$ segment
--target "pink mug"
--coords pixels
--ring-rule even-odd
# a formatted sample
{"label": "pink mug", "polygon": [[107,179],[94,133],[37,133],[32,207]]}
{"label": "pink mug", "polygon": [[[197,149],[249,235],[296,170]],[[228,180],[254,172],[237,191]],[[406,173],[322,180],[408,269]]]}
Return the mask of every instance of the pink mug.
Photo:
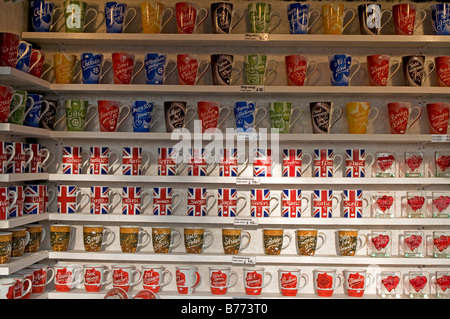
{"label": "pink mug", "polygon": [[[198,9],[198,4],[191,2],[179,2],[175,4],[175,11],[177,26],[177,32],[180,34],[191,34],[195,32],[199,25],[200,25],[204,22],[208,15],[208,11],[206,8],[202,8]],[[197,22],[200,12],[204,12],[203,17]]]}
{"label": "pink mug", "polygon": [[[206,130],[214,131],[221,126],[230,115],[232,110],[227,106],[221,107],[219,102],[213,101],[198,101],[197,104],[197,111],[199,118],[201,122],[202,133],[205,133]],[[227,110],[227,115],[219,123],[219,118],[221,110]]]}
{"label": "pink mug", "polygon": [[[415,106],[411,107],[411,103],[405,102],[396,102],[392,103],[388,103],[388,111],[390,130],[390,134],[405,134],[408,129],[414,124],[418,121],[422,114],[422,110],[419,106]],[[417,116],[410,122],[410,116],[413,110],[417,110]]]}
{"label": "pink mug", "polygon": [[[417,28],[423,23],[426,17],[426,14],[425,10],[420,10],[416,11],[416,5],[412,4],[404,3],[402,4],[397,4],[392,7],[395,31],[397,35],[412,35]],[[416,26],[416,13],[422,13],[422,18]]]}
{"label": "pink mug", "polygon": [[[289,55],[285,57],[286,68],[288,83],[289,86],[304,86],[305,83],[317,70],[318,65],[316,61],[311,61],[308,65],[307,61],[307,57],[300,55]],[[309,65],[310,67],[313,63],[313,69],[308,76],[307,74],[308,67]]]}
{"label": "pink mug", "polygon": [[[391,65],[390,56],[386,55],[371,55],[367,57],[367,64],[369,76],[369,82],[370,86],[386,86],[387,84],[398,71],[400,68],[400,62],[397,60],[393,60]],[[390,66],[396,63],[397,65],[396,69],[389,75],[390,71]]]}
{"label": "pink mug", "polygon": [[136,62],[141,62],[141,66],[136,73],[133,72],[135,67],[135,58],[134,54],[124,53],[122,52],[112,53],[112,59],[114,80],[114,84],[131,84],[135,77],[143,70],[144,66],[144,61],[139,60]]}
{"label": "pink mug", "polygon": [[[177,54],[177,66],[179,81],[179,85],[195,85],[198,81],[205,73],[210,67],[210,62],[206,60],[199,60],[198,56],[191,54]],[[200,72],[199,72],[201,64],[204,64],[204,69]]]}
{"label": "pink mug", "polygon": [[450,103],[428,103],[427,106],[428,119],[430,131],[428,132],[431,134],[447,134],[448,130],[450,113]]}
{"label": "pink mug", "polygon": [[[111,100],[98,100],[98,111],[100,127],[100,132],[117,132],[118,128],[127,118],[131,113],[131,108],[127,105],[121,105],[121,101]],[[119,120],[120,115],[124,109],[126,112],[124,117]]]}

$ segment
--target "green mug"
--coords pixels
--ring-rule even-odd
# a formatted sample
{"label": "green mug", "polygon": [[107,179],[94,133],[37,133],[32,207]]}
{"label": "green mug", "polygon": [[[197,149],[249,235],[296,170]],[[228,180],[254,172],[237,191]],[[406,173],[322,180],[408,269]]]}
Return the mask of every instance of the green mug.
{"label": "green mug", "polygon": [[[87,26],[94,22],[98,14],[97,10],[93,8],[87,9],[87,3],[80,1],[65,1],[64,4],[65,24],[65,28],[66,32],[83,32]],[[89,22],[85,22],[86,17],[89,12],[93,12],[94,14],[93,18]]]}
{"label": "green mug", "polygon": [[[300,107],[296,107],[292,108],[292,103],[288,102],[270,102],[269,105],[270,114],[271,122],[271,128],[279,129],[279,133],[288,133],[294,124],[299,120],[302,115],[303,111]],[[292,114],[296,111],[294,110],[299,110],[299,114],[292,122],[291,120]]]}
{"label": "green mug", "polygon": [[[66,118],[67,127],[67,131],[84,131],[87,125],[96,117],[98,113],[98,108],[94,105],[89,105],[88,101],[84,100],[65,100],[65,114],[59,119],[55,122],[54,127],[62,120]],[[94,113],[87,121],[86,119],[87,115],[91,109],[95,109]]]}
{"label": "green mug", "polygon": [[[270,33],[280,24],[281,20],[281,15],[279,11],[275,11],[271,12],[271,4],[267,3],[250,3],[248,6],[249,25],[250,33]],[[278,17],[277,21],[271,25],[270,24],[273,17]]]}
{"label": "green mug", "polygon": [[264,85],[265,80],[277,69],[278,63],[274,60],[269,61],[269,63],[275,63],[274,67],[268,70],[268,67],[266,67],[267,61],[267,56],[260,54],[253,54],[244,56],[244,65],[246,76],[246,85]]}
{"label": "green mug", "polygon": [[27,91],[21,90],[15,90],[10,105],[10,111],[8,119],[8,122],[12,124],[23,125],[23,122],[26,116],[31,110],[31,107],[26,111],[26,103],[28,99],[31,101],[31,105],[33,105],[34,101],[32,97],[28,97]]}

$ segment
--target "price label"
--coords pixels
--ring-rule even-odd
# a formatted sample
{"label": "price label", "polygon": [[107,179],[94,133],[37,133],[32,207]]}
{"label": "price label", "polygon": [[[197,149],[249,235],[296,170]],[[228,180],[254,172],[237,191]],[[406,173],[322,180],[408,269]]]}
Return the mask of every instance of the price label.
{"label": "price label", "polygon": [[431,138],[431,142],[450,142],[450,135],[432,135]]}
{"label": "price label", "polygon": [[260,140],[260,135],[258,133],[254,132],[255,133],[238,133],[237,135],[237,139],[240,140]]}
{"label": "price label", "polygon": [[264,86],[265,85],[241,85],[240,90],[241,93],[262,93],[265,91]]}
{"label": "price label", "polygon": [[255,217],[250,217],[246,218],[242,217],[236,217],[234,220],[234,225],[237,226],[245,226],[254,225],[252,226],[258,225],[258,219]]}
{"label": "price label", "polygon": [[260,185],[260,177],[237,177],[236,180],[236,184],[239,185]]}
{"label": "price label", "polygon": [[245,36],[245,40],[254,41],[268,41],[269,39],[269,33],[246,33]]}
{"label": "price label", "polygon": [[256,264],[256,257],[254,256],[241,256],[233,255],[232,258],[232,264],[237,264],[252,265]]}

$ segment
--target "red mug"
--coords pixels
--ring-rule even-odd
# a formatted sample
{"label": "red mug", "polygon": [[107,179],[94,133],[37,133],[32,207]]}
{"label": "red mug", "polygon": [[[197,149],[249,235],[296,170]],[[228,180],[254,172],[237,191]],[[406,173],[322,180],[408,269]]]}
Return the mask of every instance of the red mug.
{"label": "red mug", "polygon": [[[204,74],[209,68],[210,64],[207,60],[199,60],[198,56],[190,54],[177,54],[177,66],[179,81],[179,85],[195,85],[197,82]],[[204,69],[199,73],[200,66],[202,63],[205,65]]]}
{"label": "red mug", "polygon": [[430,130],[430,134],[447,134],[448,130],[450,113],[450,103],[428,103],[427,106],[428,119]]}
{"label": "red mug", "polygon": [[63,292],[67,292],[78,286],[82,281],[82,270],[80,266],[75,264],[69,265],[55,265],[53,269],[55,270],[54,282],[56,291]]}
{"label": "red mug", "polygon": [[[218,267],[209,267],[209,275],[210,281],[209,279],[211,293],[214,295],[222,295],[226,294],[227,290],[232,287],[236,285],[238,280],[238,275],[236,272],[232,271],[230,267],[216,266]],[[234,277],[236,279],[232,282],[230,282],[231,277]]]}
{"label": "red mug", "polygon": [[[155,293],[160,292],[161,288],[169,284],[172,280],[173,276],[171,272],[167,270],[162,266],[143,266],[142,268],[143,288],[151,291]],[[164,279],[167,275],[168,277],[165,281]]]}
{"label": "red mug", "polygon": [[[197,104],[197,111],[199,118],[201,122],[202,132],[203,133],[208,129],[215,129],[221,126],[224,121],[229,117],[231,113],[231,109],[227,106],[220,107],[220,103],[213,101],[199,101]],[[220,110],[227,110],[228,112],[225,118],[220,122],[219,121]]]}
{"label": "red mug", "polygon": [[[416,6],[413,4],[402,3],[404,4],[398,4],[393,6],[393,14],[395,31],[397,35],[412,35],[417,28],[422,24],[426,17],[426,13],[424,10],[420,10],[416,11]],[[421,12],[423,16],[417,25],[415,25],[416,16],[416,12]]]}
{"label": "red mug", "polygon": [[389,76],[391,63],[390,62],[390,56],[386,55],[371,55],[367,57],[367,64],[369,76],[369,82],[370,86],[386,86],[387,84],[398,71],[400,68],[400,62],[397,60],[393,60],[391,64],[397,64],[396,69]]}
{"label": "red mug", "polygon": [[[180,34],[190,34],[194,33],[198,26],[204,22],[208,15],[208,11],[206,8],[202,8],[198,9],[198,4],[191,2],[179,2],[175,4],[175,11],[177,26],[177,32]],[[204,15],[201,20],[197,23],[198,18],[200,11],[204,11]]]}
{"label": "red mug", "polygon": [[[100,132],[116,132],[119,126],[124,122],[131,112],[131,108],[127,105],[121,105],[120,101],[112,100],[98,100],[98,111],[100,127]],[[119,120],[120,114],[125,108],[127,111],[122,119]]]}
{"label": "red mug", "polygon": [[[388,103],[388,111],[390,130],[390,134],[405,134],[408,129],[418,121],[422,114],[422,110],[420,107],[416,106],[411,107],[411,103],[405,102],[396,102],[394,103]],[[410,116],[413,110],[418,110],[418,115],[410,122]]]}
{"label": "red mug", "polygon": [[435,63],[438,81],[438,86],[443,87],[450,87],[450,56],[438,56],[440,57],[435,57]]}
{"label": "red mug", "polygon": [[102,286],[110,284],[112,281],[112,274],[110,279],[106,280],[107,273],[111,273],[111,270],[104,265],[96,264],[88,264],[83,266],[84,280],[84,285],[86,292],[98,292],[101,290]]}
{"label": "red mug", "polygon": [[10,67],[15,68],[17,59],[19,43],[20,41],[20,36],[16,34],[12,33],[2,32],[0,35],[0,66],[6,66]]}
{"label": "red mug", "polygon": [[8,123],[8,119],[10,115],[10,107],[11,101],[16,95],[19,99],[20,103],[18,103],[18,105],[22,104],[22,100],[23,98],[19,94],[15,94],[13,88],[9,86],[1,86],[0,84],[0,123]]}
{"label": "red mug", "polygon": [[[34,264],[29,266],[26,268],[32,271],[33,271],[33,276],[32,293],[43,293],[46,285],[47,285],[53,280],[55,273],[54,269],[53,268],[49,268],[48,265],[44,264]],[[48,275],[50,271],[51,275]]]}
{"label": "red mug", "polygon": [[286,68],[288,83],[289,86],[304,86],[305,83],[317,70],[318,65],[316,61],[311,61],[309,65],[314,64],[312,72],[308,76],[307,73],[308,68],[307,57],[300,55],[289,55],[285,57]]}
{"label": "red mug", "polygon": [[144,61],[140,60],[136,61],[142,63],[141,67],[140,67],[136,73],[133,72],[135,67],[135,58],[134,54],[130,54],[121,52],[117,53],[113,53],[112,56],[113,71],[114,79],[114,84],[131,84],[135,77],[143,70],[144,66]]}
{"label": "red mug", "polygon": [[32,51],[30,61],[30,65],[31,65],[29,73],[30,74],[39,78],[42,78],[46,73],[50,71],[53,66],[53,61],[49,60],[50,65],[44,72],[44,65],[45,53],[41,50],[36,49],[32,49]]}

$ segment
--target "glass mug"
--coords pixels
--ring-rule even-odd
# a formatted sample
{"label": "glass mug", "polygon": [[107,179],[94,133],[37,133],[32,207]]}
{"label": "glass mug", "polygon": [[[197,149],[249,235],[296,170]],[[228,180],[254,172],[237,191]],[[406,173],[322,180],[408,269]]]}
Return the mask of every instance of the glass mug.
{"label": "glass mug", "polygon": [[425,240],[423,231],[406,231],[400,235],[400,252],[403,250],[404,257],[408,258],[409,257],[425,257]]}
{"label": "glass mug", "polygon": [[367,238],[369,255],[373,257],[391,257],[392,241],[392,235],[391,231],[382,231],[371,231],[371,233],[367,235]]}

